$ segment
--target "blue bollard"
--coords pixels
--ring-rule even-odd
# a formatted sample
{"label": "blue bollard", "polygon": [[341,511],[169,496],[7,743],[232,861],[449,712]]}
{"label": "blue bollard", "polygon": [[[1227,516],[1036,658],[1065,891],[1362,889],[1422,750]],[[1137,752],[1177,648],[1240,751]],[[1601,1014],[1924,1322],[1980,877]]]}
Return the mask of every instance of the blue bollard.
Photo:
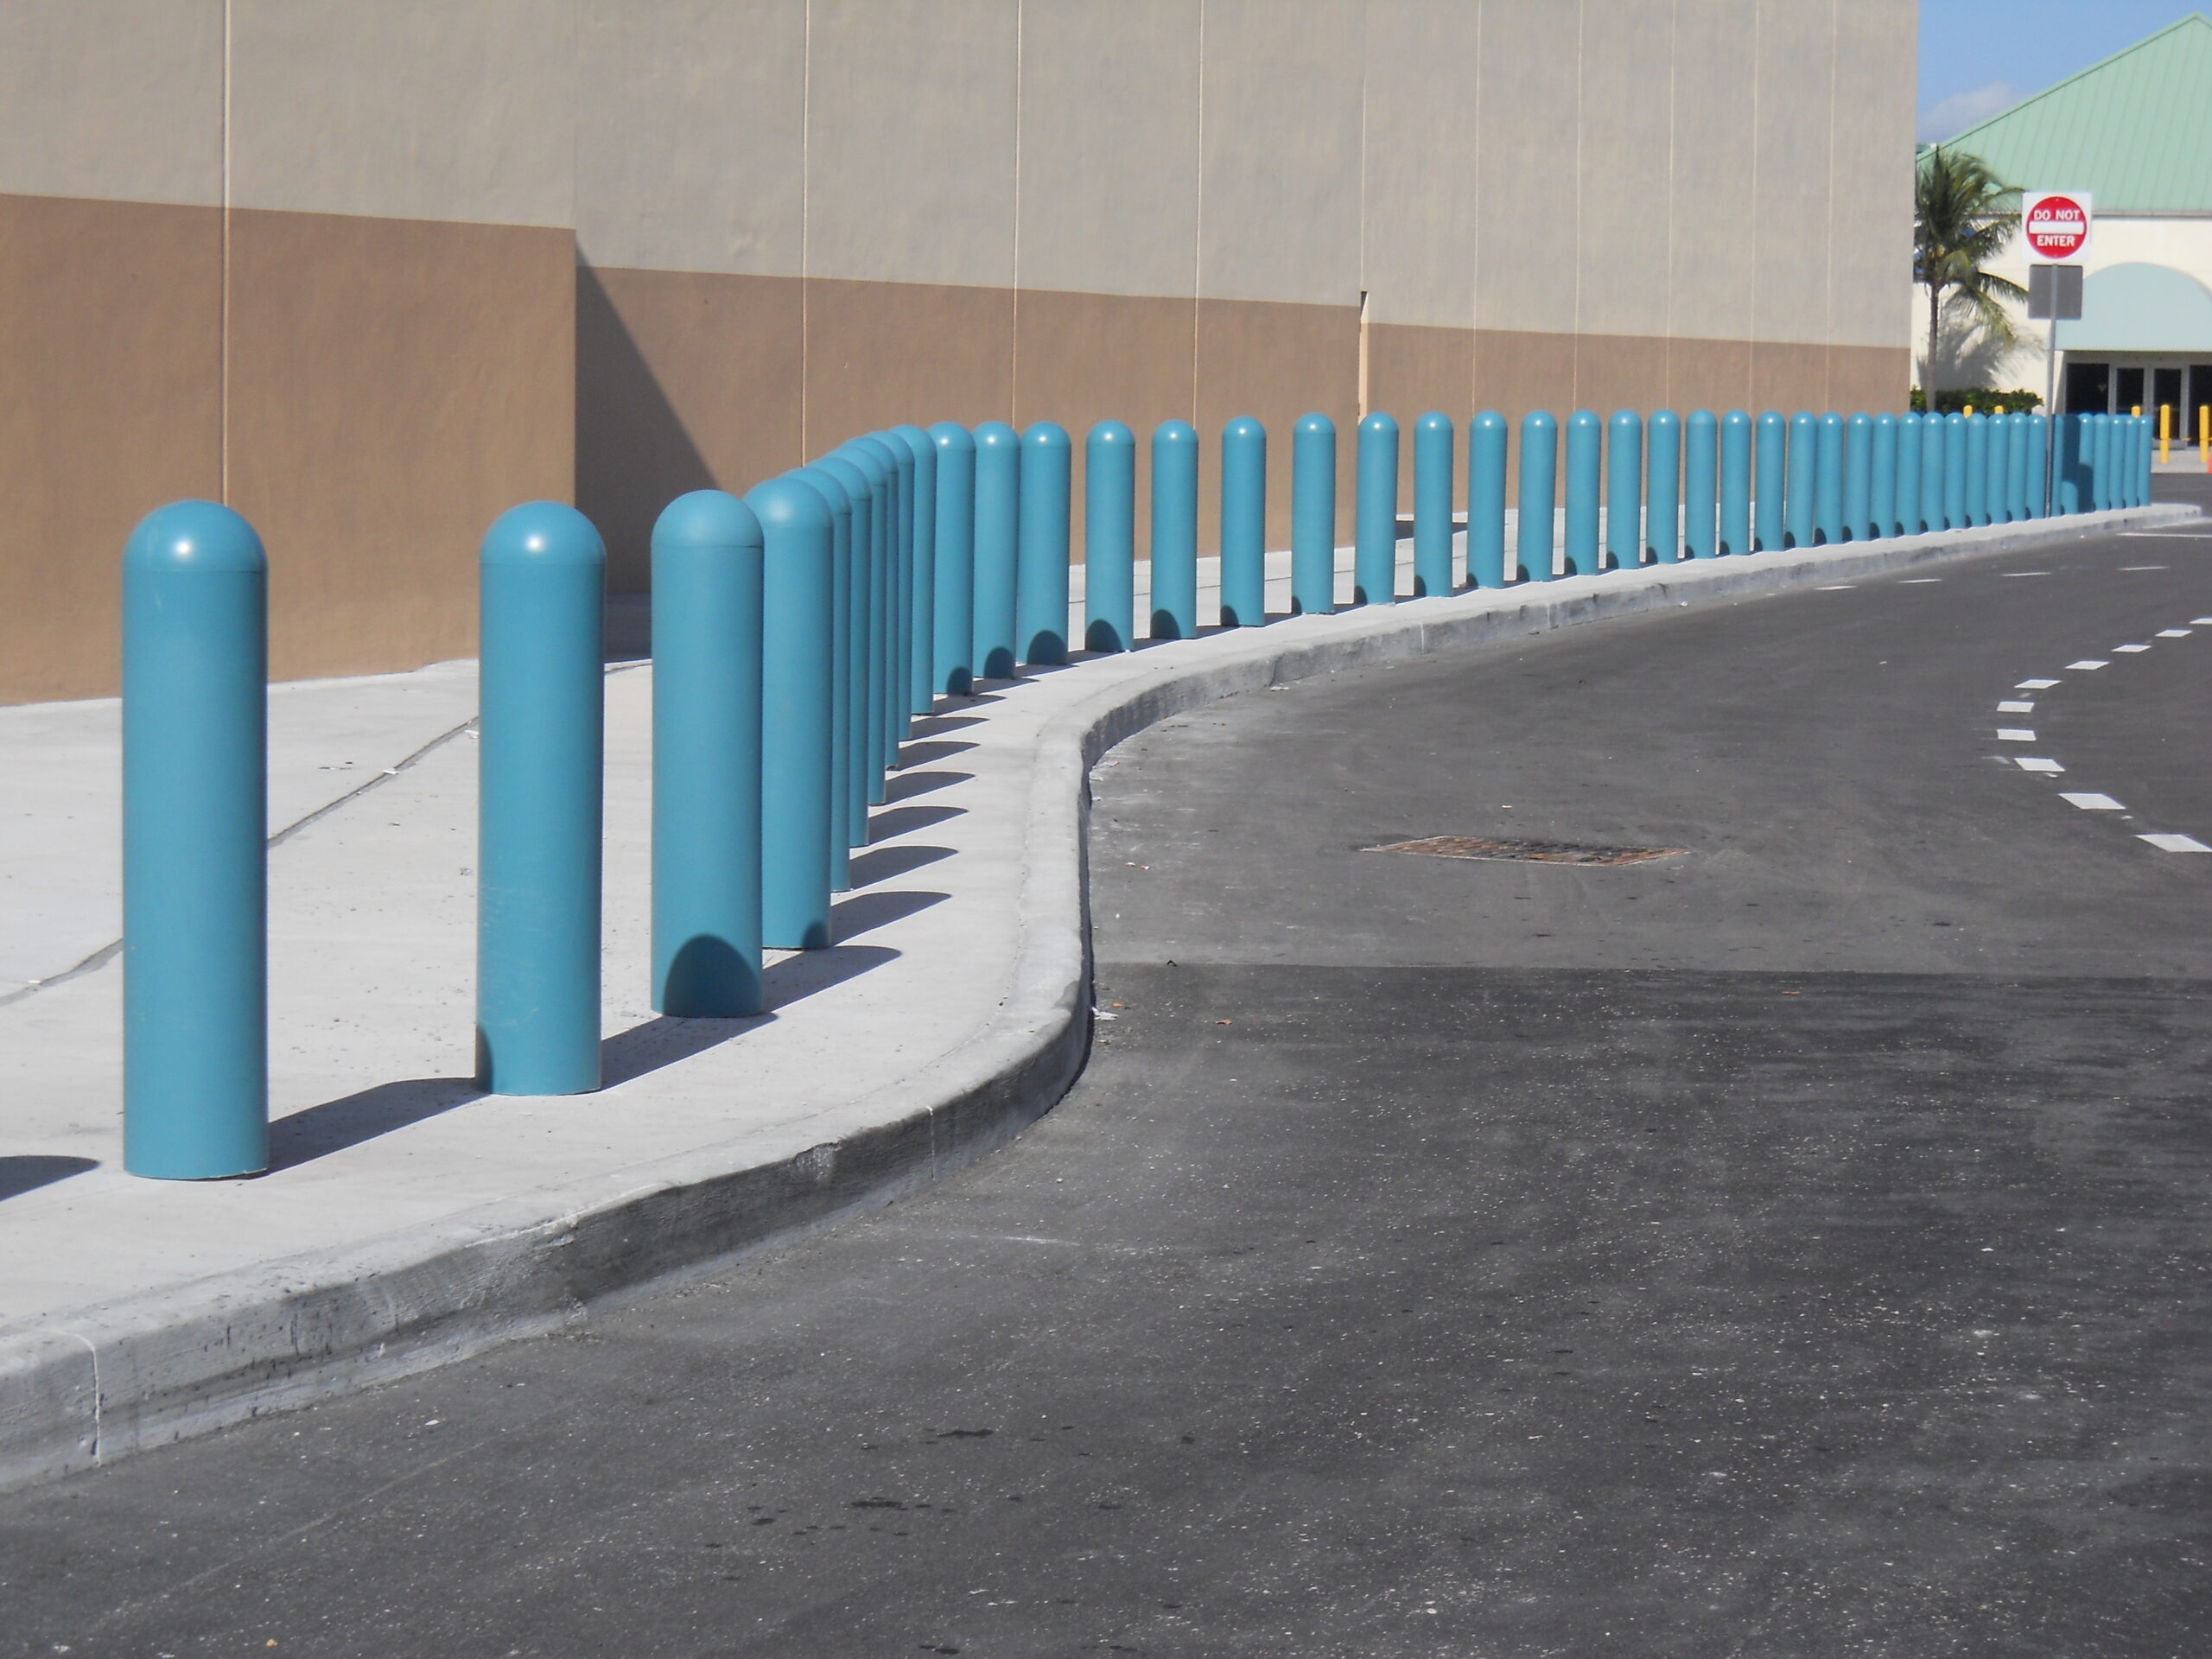
{"label": "blue bollard", "polygon": [[886,746],[883,762],[887,772],[897,767],[910,709],[914,593],[912,584],[915,556],[916,461],[912,449],[893,431],[872,433],[866,441],[880,444],[891,459],[893,497],[887,573],[883,681]]}
{"label": "blue bollard", "polygon": [[1414,592],[1415,596],[1443,596],[1454,591],[1453,521],[1453,475],[1455,434],[1451,418],[1436,410],[1421,416],[1415,426],[1414,480]]}
{"label": "blue bollard", "polygon": [[1222,439],[1220,531],[1220,624],[1224,627],[1265,624],[1265,551],[1267,471],[1267,435],[1261,422],[1242,416],[1226,423]]}
{"label": "blue bollard", "polygon": [[603,541],[588,519],[568,505],[542,500],[510,508],[486,532],[480,560],[477,1079],[490,1093],[556,1096],[590,1091],[601,1086],[601,945],[603,742]]}
{"label": "blue bollard", "polygon": [[1817,544],[1819,538],[1820,420],[1810,412],[1801,411],[1791,418],[1789,426],[1789,474],[1784,493],[1785,546],[1807,547]]}
{"label": "blue bollard", "polygon": [[1896,534],[1897,466],[1899,424],[1896,415],[1886,411],[1873,418],[1866,539],[1885,539]]}
{"label": "blue bollard", "polygon": [[1943,494],[1945,529],[1955,530],[1967,527],[1971,523],[1968,510],[1969,440],[1966,418],[1960,412],[1945,416]]}
{"label": "blue bollard", "polygon": [[1820,418],[1815,445],[1816,464],[1815,544],[1835,544],[1846,539],[1845,509],[1845,423],[1841,416],[1831,411]]}
{"label": "blue bollard", "polygon": [[871,527],[865,633],[866,694],[865,702],[868,800],[874,806],[887,803],[888,775],[896,753],[897,734],[892,710],[898,687],[891,671],[897,601],[897,541],[899,528],[899,474],[896,458],[887,445],[871,436],[849,442],[841,452],[853,458],[868,476],[871,494]]}
{"label": "blue bollard", "polygon": [[1294,429],[1292,525],[1293,612],[1302,614],[1333,614],[1335,586],[1336,432],[1332,421],[1325,414],[1313,413],[1300,418]]}
{"label": "blue bollard", "polygon": [[1978,412],[1966,420],[1967,449],[1966,501],[1967,522],[1976,527],[1992,523],[1991,422],[1987,416]]}
{"label": "blue bollard", "polygon": [[1523,580],[1534,582],[1554,580],[1554,536],[1558,458],[1558,423],[1548,411],[1537,410],[1523,417],[1516,524],[1516,553]]}
{"label": "blue bollard", "polygon": [[2003,416],[1999,423],[1999,432],[2004,441],[2004,484],[2001,514],[1995,515],[2001,523],[2018,523],[2027,518],[2027,434],[2025,414],[2014,410]]}
{"label": "blue bollard", "polygon": [[2091,417],[2091,457],[2092,497],[2098,512],[2113,511],[2120,503],[2114,486],[2114,440],[2118,417],[2108,414]]}
{"label": "blue bollard", "polygon": [[1135,439],[1127,424],[1109,419],[1095,425],[1086,440],[1085,525],[1085,645],[1091,651],[1113,653],[1130,650],[1135,641]]}
{"label": "blue bollard", "polygon": [[1033,423],[1021,436],[1015,639],[1024,663],[1033,665],[1057,665],[1067,661],[1069,619],[1069,535],[1071,501],[1071,445],[1065,429],[1050,420]]}
{"label": "blue bollard", "polygon": [[1570,575],[1596,575],[1601,569],[1599,544],[1599,496],[1602,461],[1603,426],[1593,410],[1573,411],[1565,424],[1565,492],[1564,534],[1566,573]]}
{"label": "blue bollard", "polygon": [[215,503],[188,499],[159,508],[142,521],[126,543],[123,562],[124,975],[124,1166],[130,1173],[157,1179],[203,1179],[254,1173],[267,1167],[267,564],[260,538],[243,517]]}
{"label": "blue bollard", "polygon": [[789,475],[758,486],[746,499],[760,522],[764,542],[761,672],[761,943],[770,948],[806,950],[828,947],[833,861],[833,785],[835,543],[834,515],[823,493],[807,481]]}
{"label": "blue bollard", "polygon": [[1508,426],[1502,415],[1485,410],[1471,423],[1468,493],[1467,575],[1469,584],[1481,588],[1501,588],[1506,583],[1504,521],[1508,454]]}
{"label": "blue bollard", "polygon": [[1760,551],[1781,550],[1789,543],[1786,513],[1788,424],[1779,412],[1769,411],[1758,417],[1756,536],[1752,547]]}
{"label": "blue bollard", "polygon": [[938,468],[938,447],[928,431],[911,423],[893,429],[891,435],[905,442],[912,455],[912,504],[908,596],[906,605],[908,632],[908,713],[916,716],[930,714],[935,701],[934,636]]}
{"label": "blue bollard", "polygon": [[2081,472],[2082,416],[2069,414],[2058,417],[2052,429],[2054,450],[2051,459],[2051,512],[2054,516],[2068,516],[2081,512],[2082,500]]}
{"label": "blue bollard", "polygon": [[1872,525],[1872,421],[1864,413],[1853,413],[1843,425],[1843,468],[1841,512],[1842,539],[1863,543],[1875,538]]}
{"label": "blue bollard", "polygon": [[[1698,559],[1714,557],[1719,550],[1719,518],[1722,516],[1719,485],[1719,424],[1710,410],[1694,410],[1687,423],[1684,478],[1684,540],[1688,556]],[[1747,519],[1748,501],[1742,503]],[[1748,465],[1743,470],[1747,484]]]}
{"label": "blue bollard", "polygon": [[[1753,424],[1747,411],[1732,409],[1720,420],[1719,501],[1719,552],[1722,555],[1745,555],[1753,551],[1751,498]],[[1777,467],[1775,476],[1778,486],[1780,473]]]}
{"label": "blue bollard", "polygon": [[1198,431],[1190,423],[1173,419],[1157,427],[1152,441],[1150,578],[1151,601],[1150,637],[1156,640],[1183,639],[1197,636],[1197,554],[1199,452]]}
{"label": "blue bollard", "polygon": [[811,469],[830,476],[845,493],[848,502],[848,547],[844,564],[844,601],[839,619],[842,710],[836,716],[840,735],[839,767],[842,838],[849,848],[867,844],[871,754],[868,696],[868,584],[874,534],[874,497],[868,471],[849,454],[838,454],[823,458]]}
{"label": "blue bollard", "polygon": [[935,591],[932,625],[933,687],[944,695],[963,696],[972,691],[974,619],[974,524],[976,448],[971,434],[954,422],[940,422],[928,429],[936,450],[936,518],[933,541]]}
{"label": "blue bollard", "polygon": [[880,434],[872,434],[849,442],[845,449],[863,458],[875,490],[868,624],[869,662],[870,803],[881,805],[888,800],[887,785],[899,747],[895,707],[901,700],[899,681],[893,671],[899,630],[903,491],[898,453]]}
{"label": "blue bollard", "polygon": [[1636,569],[1642,563],[1643,449],[1643,423],[1634,410],[1618,410],[1607,424],[1605,480],[1605,550],[1614,569]]}
{"label": "blue bollard", "polygon": [[1944,416],[1932,413],[1924,415],[1921,425],[1921,516],[1923,531],[1933,534],[1948,528],[1945,505],[1950,431]]}
{"label": "blue bollard", "polygon": [[1662,410],[1654,413],[1647,429],[1648,493],[1644,510],[1643,543],[1656,563],[1674,563],[1681,558],[1681,420],[1674,411]]}
{"label": "blue bollard", "polygon": [[2047,469],[2049,459],[2050,421],[2045,415],[2038,411],[2026,416],[2026,514],[2031,520],[2047,517],[2050,511],[2047,486]]}
{"label": "blue bollard", "polygon": [[2155,448],[2154,428],[2150,416],[2137,419],[2137,448],[2138,462],[2135,476],[2134,505],[2146,506],[2152,504]]}
{"label": "blue bollard", "polygon": [[786,477],[810,486],[826,504],[831,521],[830,709],[827,768],[830,891],[842,893],[850,887],[850,849],[857,838],[852,832],[852,699],[851,696],[852,530],[852,496],[844,481],[823,463],[792,470]]}
{"label": "blue bollard", "polygon": [[[676,1017],[731,1018],[762,1010],[765,563],[763,524],[751,505],[717,489],[679,496],[659,514],[652,537],[653,632],[651,1007]],[[828,531],[828,512],[808,486],[773,485],[785,531],[795,520]],[[794,586],[827,602],[823,569],[782,583],[787,601]],[[826,925],[827,841],[819,853]],[[827,831],[828,779],[822,777],[823,831]]]}
{"label": "blue bollard", "polygon": [[1016,673],[1016,601],[1018,582],[1020,481],[1020,437],[1014,429],[1004,423],[988,422],[975,428],[976,461],[973,554],[974,661],[981,678],[1008,679]]}
{"label": "blue bollard", "polygon": [[1395,603],[1399,449],[1399,428],[1392,416],[1377,411],[1360,421],[1357,433],[1354,579],[1353,604],[1385,605]]}
{"label": "blue bollard", "polygon": [[1908,411],[1897,420],[1894,533],[1902,536],[1917,534],[1921,529],[1920,505],[1923,419],[1917,412]]}

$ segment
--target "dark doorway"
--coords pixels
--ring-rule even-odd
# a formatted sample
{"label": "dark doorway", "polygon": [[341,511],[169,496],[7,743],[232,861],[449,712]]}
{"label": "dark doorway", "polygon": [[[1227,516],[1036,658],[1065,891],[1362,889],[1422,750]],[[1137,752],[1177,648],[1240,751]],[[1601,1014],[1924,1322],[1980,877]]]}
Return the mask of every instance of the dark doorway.
{"label": "dark doorway", "polygon": [[2145,402],[2145,372],[2140,365],[2122,365],[2115,372],[2114,397],[2112,412],[2125,415],[2142,406]]}
{"label": "dark doorway", "polygon": [[2107,412],[2109,407],[2110,364],[2103,362],[2069,360],[2065,365],[2064,405],[2065,412],[2088,414]]}

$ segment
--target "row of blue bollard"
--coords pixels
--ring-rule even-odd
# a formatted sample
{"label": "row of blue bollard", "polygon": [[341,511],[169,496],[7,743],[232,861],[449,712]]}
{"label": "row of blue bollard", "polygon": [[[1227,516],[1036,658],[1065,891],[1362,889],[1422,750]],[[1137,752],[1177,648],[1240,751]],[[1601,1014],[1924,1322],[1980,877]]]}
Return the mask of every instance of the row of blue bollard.
{"label": "row of blue bollard", "polygon": [[[765,1007],[764,950],[821,949],[912,718],[986,680],[1068,659],[1071,441],[1061,426],[905,426],[860,438],[740,498],[710,489],[671,502],[652,531],[652,1007],[671,1017],[744,1018]],[[266,556],[251,524],[226,506],[181,501],[148,517],[124,554],[125,1166],[140,1175],[204,1179],[266,1166]],[[1467,435],[1465,577],[1476,588],[1618,568],[2043,517],[2048,423],[2041,417],[1659,412],[1566,421],[1563,549],[1554,547],[1561,423],[1541,410],[1522,422],[1518,534],[1507,557],[1508,423],[1478,413]],[[563,503],[531,502],[499,518],[481,545],[477,1077],[493,1092],[565,1095],[600,1086],[605,547],[588,518]],[[1106,421],[1086,438],[1084,645],[1109,653],[1135,645],[1136,435]],[[1173,420],[1151,437],[1151,639],[1197,636],[1200,435]],[[1266,622],[1267,432],[1242,416],[1221,436],[1218,620],[1226,627]],[[1295,423],[1292,448],[1291,609],[1324,615],[1336,610],[1337,430],[1319,413]],[[2149,500],[2151,437],[2141,418],[2093,415],[2059,423],[2049,512],[2102,511]],[[1358,427],[1352,594],[1359,605],[1396,601],[1400,428],[1377,413]],[[1414,424],[1413,596],[1454,590],[1456,429],[1433,411]]]}

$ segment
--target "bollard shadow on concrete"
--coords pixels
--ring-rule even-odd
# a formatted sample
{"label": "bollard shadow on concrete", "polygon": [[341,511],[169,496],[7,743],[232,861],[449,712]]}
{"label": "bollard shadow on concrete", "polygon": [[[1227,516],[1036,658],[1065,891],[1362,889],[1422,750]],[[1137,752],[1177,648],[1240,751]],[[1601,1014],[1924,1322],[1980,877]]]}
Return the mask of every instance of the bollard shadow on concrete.
{"label": "bollard shadow on concrete", "polygon": [[874,848],[854,855],[850,861],[850,887],[855,891],[869,887],[953,855],[951,849],[927,844],[901,844]]}
{"label": "bollard shadow on concrete", "polygon": [[964,809],[945,805],[926,804],[879,808],[872,814],[868,826],[868,841],[871,845],[939,823],[964,814]]}
{"label": "bollard shadow on concrete", "polygon": [[19,1154],[0,1156],[0,1202],[14,1198],[98,1167],[98,1160],[81,1157],[61,1155]]}
{"label": "bollard shadow on concrete", "polygon": [[385,1084],[298,1111],[270,1123],[269,1173],[296,1166],[424,1121],[484,1097],[485,1090],[472,1078],[442,1077],[408,1079]]}
{"label": "bollard shadow on concrete", "polygon": [[930,764],[958,753],[973,750],[977,747],[975,743],[963,741],[906,741],[899,749],[897,764],[900,770],[908,770]]}
{"label": "bollard shadow on concrete", "polygon": [[929,891],[858,892],[836,901],[831,907],[830,923],[833,940],[839,945],[861,934],[888,925],[945,901],[950,896],[944,893]]}
{"label": "bollard shadow on concrete", "polygon": [[916,796],[934,792],[971,779],[973,773],[957,771],[920,771],[901,770],[887,781],[885,792],[887,804],[896,804]]}

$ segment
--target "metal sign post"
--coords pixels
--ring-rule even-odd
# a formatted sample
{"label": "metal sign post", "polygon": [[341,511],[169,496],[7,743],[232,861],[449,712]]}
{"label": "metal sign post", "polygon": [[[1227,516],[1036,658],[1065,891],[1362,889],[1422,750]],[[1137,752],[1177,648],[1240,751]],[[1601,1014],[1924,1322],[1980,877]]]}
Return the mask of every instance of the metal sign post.
{"label": "metal sign post", "polygon": [[2079,320],[2082,314],[2083,270],[2093,222],[2090,195],[2085,192],[2023,192],[2020,226],[2030,263],[2028,318],[2048,321],[2045,413],[2050,426],[2042,486],[2044,512],[2048,515],[2054,503],[2053,481],[2061,446],[2056,397],[2056,330],[2060,321]]}

